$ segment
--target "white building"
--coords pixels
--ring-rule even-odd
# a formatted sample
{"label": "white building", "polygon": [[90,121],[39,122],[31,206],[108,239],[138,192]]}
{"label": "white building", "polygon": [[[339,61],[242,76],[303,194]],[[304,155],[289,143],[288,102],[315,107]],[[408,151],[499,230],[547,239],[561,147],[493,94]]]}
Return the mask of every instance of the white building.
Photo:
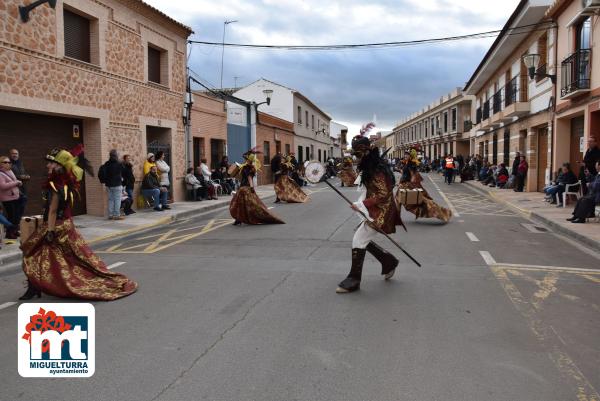
{"label": "white building", "polygon": [[348,127],[335,121],[331,121],[330,126],[330,135],[332,142],[332,146],[331,151],[332,157],[337,158],[343,157],[346,149],[347,143],[347,139]]}
{"label": "white building", "polygon": [[294,148],[296,152],[296,158],[300,161],[309,160],[317,160],[323,162],[328,158],[333,150],[330,135],[330,127],[331,117],[298,91],[265,79],[261,79],[233,93],[234,96],[247,101],[253,101],[260,104],[265,101],[264,90],[273,90],[270,105],[263,104],[258,107],[260,111],[287,121],[294,123]]}

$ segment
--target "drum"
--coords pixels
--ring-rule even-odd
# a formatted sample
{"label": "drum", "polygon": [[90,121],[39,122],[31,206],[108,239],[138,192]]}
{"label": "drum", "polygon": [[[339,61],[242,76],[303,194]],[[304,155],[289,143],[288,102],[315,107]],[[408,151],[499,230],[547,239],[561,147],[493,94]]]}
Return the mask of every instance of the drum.
{"label": "drum", "polygon": [[240,170],[240,165],[237,163],[233,163],[235,164],[230,165],[227,171],[227,173],[230,177],[234,177],[237,176]]}

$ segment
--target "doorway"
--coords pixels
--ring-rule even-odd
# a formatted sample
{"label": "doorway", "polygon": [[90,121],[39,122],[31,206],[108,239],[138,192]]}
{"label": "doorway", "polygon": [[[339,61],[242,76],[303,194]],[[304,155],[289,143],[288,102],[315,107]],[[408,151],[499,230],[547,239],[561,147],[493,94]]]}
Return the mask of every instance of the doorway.
{"label": "doorway", "polygon": [[546,172],[548,160],[548,128],[542,128],[538,129],[537,142],[537,148],[538,152],[537,157],[537,190],[540,191],[546,184]]}
{"label": "doorway", "polygon": [[583,150],[585,146],[583,142],[584,138],[584,116],[579,116],[571,119],[571,126],[570,149],[570,156],[569,161],[574,170],[576,174],[578,173],[577,168],[583,159]]}
{"label": "doorway", "polygon": [[211,139],[210,142],[211,149],[210,160],[210,168],[214,170],[218,169],[221,160],[224,155],[225,149],[225,141],[217,139]]}

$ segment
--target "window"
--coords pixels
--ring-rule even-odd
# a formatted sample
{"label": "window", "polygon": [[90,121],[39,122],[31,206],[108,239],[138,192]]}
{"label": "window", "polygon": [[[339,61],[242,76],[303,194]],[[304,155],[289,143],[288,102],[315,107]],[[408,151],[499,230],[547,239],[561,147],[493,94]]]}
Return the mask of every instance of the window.
{"label": "window", "polygon": [[308,117],[309,115],[308,111],[305,111],[305,117],[306,127],[310,126],[309,125],[309,121]]}
{"label": "window", "polygon": [[193,140],[193,163],[196,167],[200,165],[200,160],[205,157],[204,144],[204,138],[194,137]]}
{"label": "window", "polygon": [[440,117],[438,116],[436,116],[435,127],[436,125],[437,132],[435,133],[440,134]]}
{"label": "window", "polygon": [[90,41],[90,20],[66,9],[63,12],[64,24],[65,56],[89,63],[91,62]]}
{"label": "window", "polygon": [[305,147],[305,160],[310,160],[312,155],[311,154],[309,148],[310,147]]}
{"label": "window", "polygon": [[576,40],[577,50],[586,49],[590,49],[590,41],[591,21],[591,17],[587,17],[578,25],[576,29],[577,35]]}
{"label": "window", "polygon": [[267,165],[270,164],[270,158],[271,160],[270,153],[270,145],[269,141],[264,141],[263,148],[264,159],[263,160],[263,164]]}
{"label": "window", "polygon": [[302,124],[302,113],[301,106],[299,106],[297,107],[298,115],[298,121],[297,119],[298,124]]}
{"label": "window", "polygon": [[322,160],[321,156],[322,154],[321,149],[318,149],[318,161],[321,162]]}
{"label": "window", "polygon": [[448,113],[446,112],[444,112],[443,118],[444,128],[443,132],[446,133],[448,132]]}
{"label": "window", "polygon": [[148,81],[161,84],[161,51],[155,48],[148,46]]}
{"label": "window", "polygon": [[[547,33],[544,33],[538,40],[537,52],[540,56],[539,64],[537,72],[541,74],[545,74],[547,67],[547,44],[548,38]],[[539,82],[545,78],[542,76],[536,76],[536,82]]]}
{"label": "window", "polygon": [[[285,154],[288,155],[291,153],[291,145],[289,144],[285,144]],[[301,147],[300,147],[299,148],[300,153],[302,149]],[[300,158],[299,160],[301,160],[301,154],[300,156],[299,154]]]}
{"label": "window", "polygon": [[428,128],[429,124],[428,120],[425,120],[425,136],[427,139],[428,135]]}
{"label": "window", "polygon": [[315,127],[315,120],[314,115],[315,114],[311,115],[311,119],[312,123],[311,122],[312,126],[313,131]]}
{"label": "window", "polygon": [[431,122],[431,136],[433,137],[435,134],[435,121],[432,117]]}
{"label": "window", "polygon": [[452,111],[452,123],[451,121],[452,127],[452,131],[456,131],[457,129],[457,108],[453,108]]}
{"label": "window", "polygon": [[[299,162],[303,162],[303,148],[302,146],[298,146],[298,160]],[[290,146],[286,144],[286,151],[287,153],[288,146]]]}
{"label": "window", "polygon": [[275,152],[278,153],[282,152],[281,151],[281,141],[276,140],[275,142],[276,148]]}

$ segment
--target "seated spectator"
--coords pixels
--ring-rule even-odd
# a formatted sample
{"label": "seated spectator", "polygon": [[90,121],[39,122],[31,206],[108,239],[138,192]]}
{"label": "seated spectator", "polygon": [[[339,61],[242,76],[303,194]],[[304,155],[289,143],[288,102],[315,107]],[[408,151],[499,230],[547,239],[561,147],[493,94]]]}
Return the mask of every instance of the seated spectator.
{"label": "seated spectator", "polygon": [[121,208],[123,209],[123,213],[127,216],[136,213],[134,210],[132,210],[133,199],[129,197],[128,191],[124,188],[123,188],[121,196]]}
{"label": "seated spectator", "polygon": [[219,181],[218,182],[222,188],[224,193],[228,195],[230,195],[232,191],[232,188],[226,180],[224,175],[223,168],[221,168],[212,172],[211,176],[211,180]]}
{"label": "seated spectator", "polygon": [[496,179],[498,170],[497,166],[493,165],[489,168],[488,172],[487,177],[480,182],[484,185],[487,185],[491,187],[495,187],[496,185]]}
{"label": "seated spectator", "polygon": [[[564,163],[561,168],[555,185],[552,185],[546,188],[544,191],[549,198],[550,196],[550,204],[558,204],[558,207],[562,207],[562,195],[566,189],[566,185],[576,184],[578,180],[574,173],[571,169],[569,163]],[[558,198],[558,203],[557,201],[556,198]]]}
{"label": "seated spectator", "polygon": [[489,176],[489,172],[490,172],[487,162],[485,162],[479,171],[478,177],[478,181],[482,181],[486,180]]}
{"label": "seated spectator", "polygon": [[207,200],[216,199],[216,190],[214,186],[210,181],[211,180],[206,180],[206,179],[201,166],[197,166],[195,176],[202,186],[206,188],[207,190],[208,195]]}
{"label": "seated spectator", "polygon": [[201,182],[198,179],[193,173],[194,169],[191,167],[187,169],[187,175],[185,176],[186,190],[193,190],[194,196],[194,200],[198,200],[200,201],[206,199],[208,195],[206,186],[203,186]]}
{"label": "seated spectator", "polygon": [[[573,217],[566,219],[574,223],[585,223],[587,218],[594,216],[596,206],[600,205],[600,173],[598,173],[594,179],[589,185],[588,192],[585,196],[578,200],[573,213]],[[596,171],[600,171],[600,161],[595,164]]]}
{"label": "seated spectator", "polygon": [[147,199],[153,198],[153,206],[155,211],[162,211],[166,210],[170,208],[167,203],[168,190],[160,185],[160,179],[158,175],[157,168],[155,165],[151,166],[148,174],[146,174],[142,182],[142,195]]}
{"label": "seated spectator", "polygon": [[496,186],[499,188],[504,188],[506,185],[509,179],[509,173],[504,163],[500,163],[497,174],[496,182]]}

